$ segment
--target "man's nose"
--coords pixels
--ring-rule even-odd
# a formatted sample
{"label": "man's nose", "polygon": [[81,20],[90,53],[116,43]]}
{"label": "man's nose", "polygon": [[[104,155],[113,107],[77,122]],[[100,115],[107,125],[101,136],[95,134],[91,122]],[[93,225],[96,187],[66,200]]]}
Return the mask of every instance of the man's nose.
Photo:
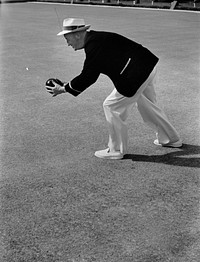
{"label": "man's nose", "polygon": [[70,46],[69,42],[66,40],[67,45]]}

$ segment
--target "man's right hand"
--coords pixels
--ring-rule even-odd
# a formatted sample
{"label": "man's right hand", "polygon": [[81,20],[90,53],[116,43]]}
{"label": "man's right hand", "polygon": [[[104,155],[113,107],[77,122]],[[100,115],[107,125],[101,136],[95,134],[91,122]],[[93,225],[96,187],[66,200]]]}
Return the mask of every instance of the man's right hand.
{"label": "man's right hand", "polygon": [[62,93],[65,93],[66,91],[64,85],[64,83],[58,79],[51,78],[46,81],[46,86],[47,92],[49,92],[54,97]]}

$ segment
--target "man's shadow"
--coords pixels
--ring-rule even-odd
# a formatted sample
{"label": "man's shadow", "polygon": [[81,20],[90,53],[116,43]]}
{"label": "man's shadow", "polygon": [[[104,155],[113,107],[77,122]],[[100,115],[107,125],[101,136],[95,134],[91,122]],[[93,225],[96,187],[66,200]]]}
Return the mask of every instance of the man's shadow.
{"label": "man's shadow", "polygon": [[144,162],[151,162],[160,163],[177,166],[189,167],[200,168],[200,157],[198,156],[196,157],[194,156],[200,154],[200,146],[195,145],[183,144],[183,145],[179,150],[179,151],[167,153],[162,155],[148,155],[130,154],[126,154],[123,159],[132,159],[133,161]]}

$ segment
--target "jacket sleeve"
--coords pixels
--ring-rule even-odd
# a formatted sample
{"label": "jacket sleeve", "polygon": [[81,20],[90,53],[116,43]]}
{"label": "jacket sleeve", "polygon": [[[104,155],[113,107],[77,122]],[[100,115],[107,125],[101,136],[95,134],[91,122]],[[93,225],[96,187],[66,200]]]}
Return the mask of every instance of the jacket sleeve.
{"label": "jacket sleeve", "polygon": [[100,55],[101,49],[99,43],[95,41],[92,41],[86,45],[85,49],[86,57],[83,68],[80,74],[73,79],[69,82],[69,87],[75,92],[75,96],[77,96],[94,83],[96,82],[100,74]]}

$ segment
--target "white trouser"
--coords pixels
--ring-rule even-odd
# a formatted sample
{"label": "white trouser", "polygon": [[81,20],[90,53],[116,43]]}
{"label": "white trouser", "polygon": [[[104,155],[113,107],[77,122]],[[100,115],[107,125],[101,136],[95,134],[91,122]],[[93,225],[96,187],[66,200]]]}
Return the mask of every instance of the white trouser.
{"label": "white trouser", "polygon": [[112,92],[105,100],[103,104],[104,111],[108,126],[109,135],[109,139],[108,146],[110,149],[110,151],[119,151],[123,154],[127,153],[128,137],[127,127],[126,122],[130,109],[136,104],[139,112],[143,119],[143,121],[153,128],[156,132],[158,140],[161,144],[165,144],[171,142],[175,142],[179,140],[179,136],[177,132],[167,118],[165,114],[156,104],[156,94],[154,89],[156,72],[156,67],[154,69],[148,78],[141,86],[133,97],[125,97],[122,95],[115,89]]}

